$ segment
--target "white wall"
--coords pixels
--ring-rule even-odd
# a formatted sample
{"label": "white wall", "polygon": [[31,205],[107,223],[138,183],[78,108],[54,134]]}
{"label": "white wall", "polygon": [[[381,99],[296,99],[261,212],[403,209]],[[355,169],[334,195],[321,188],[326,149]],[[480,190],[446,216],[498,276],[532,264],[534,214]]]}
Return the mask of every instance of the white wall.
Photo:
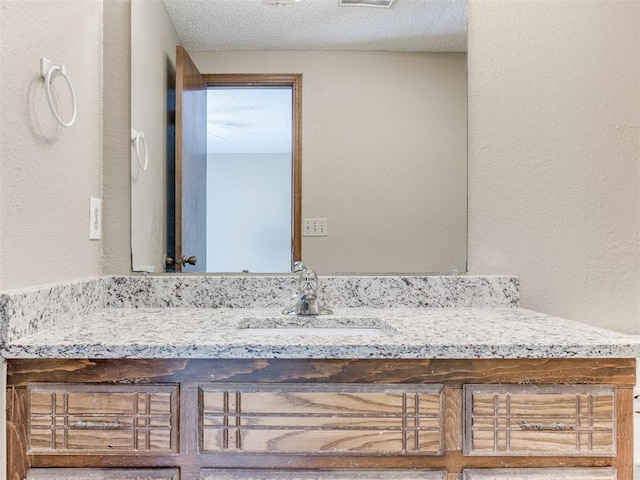
{"label": "white wall", "polygon": [[[0,200],[0,291],[98,275],[102,273],[100,241],[89,241],[89,196],[102,197],[102,3],[98,1],[63,1],[32,0],[28,1],[3,1],[0,10]],[[39,73],[39,60],[44,55],[56,64],[64,64],[75,89],[78,107],[76,123],[69,129],[57,124],[47,104],[44,82]],[[53,85],[65,120],[70,118],[71,102],[62,78],[57,78]]]}
{"label": "white wall", "polygon": [[262,51],[258,52],[192,52],[191,56],[203,73],[302,73],[302,83],[302,218],[328,218],[328,237],[303,237],[302,259],[319,272],[441,272],[464,271],[466,266],[466,55],[457,53],[337,52]]}
{"label": "white wall", "polygon": [[469,266],[471,273],[508,273],[520,276],[523,307],[626,332],[640,333],[639,299],[640,295],[640,141],[640,1],[555,1],[469,0]]}
{"label": "white wall", "polygon": [[207,162],[207,272],[241,272],[245,270],[254,273],[284,273],[290,271],[292,262],[291,239],[291,174],[292,170],[291,153],[233,153],[209,154]]}

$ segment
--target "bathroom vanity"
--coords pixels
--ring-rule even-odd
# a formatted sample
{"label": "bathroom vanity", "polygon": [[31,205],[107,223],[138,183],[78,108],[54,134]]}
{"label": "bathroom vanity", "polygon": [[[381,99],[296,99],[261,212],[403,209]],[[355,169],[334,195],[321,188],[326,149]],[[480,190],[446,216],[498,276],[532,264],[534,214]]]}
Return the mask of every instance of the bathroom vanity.
{"label": "bathroom vanity", "polygon": [[[270,306],[252,307],[161,305],[162,301],[175,302],[175,289],[161,301],[145,287],[130,295],[110,293],[107,305],[38,326],[28,308],[16,309],[16,298],[4,302],[23,317],[8,327],[6,334],[8,479],[21,479],[252,479],[261,480],[292,479],[471,480],[631,480],[633,476],[632,406],[640,339],[517,308],[504,284],[491,287],[493,299],[467,291],[463,281],[460,291],[424,306],[345,306],[340,300],[332,315],[311,318],[283,317]],[[445,304],[457,295],[468,300],[464,307]],[[393,302],[414,296],[396,292]],[[413,279],[410,288],[425,286]]]}
{"label": "bathroom vanity", "polygon": [[[366,478],[370,471],[389,471],[399,480],[409,471],[420,470],[426,479],[632,479],[632,389],[635,382],[635,361],[626,359],[428,360],[402,359],[299,359],[67,360],[15,359],[8,363],[9,479],[125,478],[190,479],[218,478],[221,472],[236,478],[275,478],[272,469],[296,473],[296,478],[322,478],[325,472],[345,478]],[[60,467],[75,469],[74,477]]]}

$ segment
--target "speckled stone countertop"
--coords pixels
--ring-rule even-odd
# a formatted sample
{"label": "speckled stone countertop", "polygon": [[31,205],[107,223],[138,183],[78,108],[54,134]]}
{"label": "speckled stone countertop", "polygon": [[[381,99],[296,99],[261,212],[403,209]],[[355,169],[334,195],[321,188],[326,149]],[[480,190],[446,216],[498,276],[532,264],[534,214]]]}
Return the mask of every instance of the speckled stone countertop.
{"label": "speckled stone countertop", "polygon": [[[6,358],[597,358],[609,357],[628,358],[640,356],[640,336],[630,336],[519,308],[518,280],[514,277],[435,276],[321,277],[321,294],[335,314],[310,318],[281,315],[281,309],[290,304],[296,281],[294,276],[204,277],[155,276],[151,277],[104,277],[0,295],[2,355]],[[318,330],[280,334],[277,328],[265,333],[253,327],[334,327],[331,334],[317,334]],[[356,335],[334,330],[344,326],[377,329],[377,335]]]}
{"label": "speckled stone countertop", "polygon": [[[16,340],[4,347],[8,358],[245,358],[556,358],[633,357],[640,356],[640,339],[519,308],[449,308],[421,309],[401,307],[392,309],[350,308],[335,310],[333,315],[309,318],[283,316],[273,309],[185,308],[139,309],[107,309],[76,317],[73,321],[39,331]],[[308,327],[339,326],[352,324],[363,328],[372,327],[381,329],[381,335],[326,335],[308,334],[283,336],[277,333],[246,334],[251,330],[242,327],[295,326]]]}

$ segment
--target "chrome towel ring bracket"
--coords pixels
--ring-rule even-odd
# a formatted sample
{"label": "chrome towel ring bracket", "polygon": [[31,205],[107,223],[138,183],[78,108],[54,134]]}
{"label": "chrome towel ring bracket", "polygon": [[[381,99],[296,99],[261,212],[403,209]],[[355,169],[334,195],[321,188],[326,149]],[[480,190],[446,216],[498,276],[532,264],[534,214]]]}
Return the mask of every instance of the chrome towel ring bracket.
{"label": "chrome towel ring bracket", "polygon": [[[64,127],[70,127],[75,123],[77,111],[77,103],[74,89],[68,76],[64,65],[60,65],[52,64],[49,60],[44,57],[40,58],[40,75],[44,78],[47,101],[52,112],[57,121]],[[60,77],[64,79],[70,94],[72,102],[72,112],[71,119],[65,122],[61,117],[53,101],[51,89],[51,84],[55,78]]]}
{"label": "chrome towel ring bracket", "polygon": [[[135,147],[136,154],[139,166],[144,171],[146,171],[148,166],[148,151],[146,141],[144,136],[144,132],[138,131],[132,128],[131,131],[131,141]],[[145,148],[144,149],[144,162],[142,159],[141,151],[141,147]]]}

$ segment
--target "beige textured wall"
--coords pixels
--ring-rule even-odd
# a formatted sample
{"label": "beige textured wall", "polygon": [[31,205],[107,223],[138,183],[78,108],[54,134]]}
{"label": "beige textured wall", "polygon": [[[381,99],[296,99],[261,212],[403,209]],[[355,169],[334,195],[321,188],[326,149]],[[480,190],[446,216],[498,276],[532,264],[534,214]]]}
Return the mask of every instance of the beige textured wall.
{"label": "beige textured wall", "polygon": [[104,0],[104,30],[104,135],[103,149],[104,167],[104,231],[103,236],[104,274],[129,274],[131,270],[131,256],[130,159],[131,144],[130,137],[130,0]]}
{"label": "beige textured wall", "polygon": [[132,258],[134,270],[153,271],[164,272],[164,257],[166,253],[166,211],[167,207],[166,176],[166,120],[167,104],[166,71],[168,62],[175,68],[176,45],[181,44],[163,2],[136,1],[131,4],[131,124],[133,128],[144,133],[149,151],[147,170],[143,171],[139,165],[135,152],[132,147],[131,191]]}
{"label": "beige textured wall", "polygon": [[469,0],[469,265],[471,273],[508,273],[520,276],[523,307],[622,331],[640,333],[639,299],[640,261],[640,148],[638,128],[640,124],[640,1],[555,1]]}
{"label": "beige textured wall", "polygon": [[[3,1],[0,6],[0,178],[0,291],[94,276],[102,273],[100,241],[89,241],[89,196],[102,197],[102,3],[98,1],[64,1],[33,0],[29,1]],[[39,60],[44,55],[56,64],[64,64],[75,89],[78,107],[76,123],[69,129],[57,124],[47,105],[44,82],[39,73]],[[70,118],[70,100],[63,79],[57,78],[53,85],[65,118]]]}
{"label": "beige textured wall", "polygon": [[333,52],[262,51],[258,52],[193,52],[192,56],[202,73],[303,73],[302,218],[328,218],[328,237],[303,237],[302,256],[305,263],[320,272],[441,272],[464,271],[466,266],[466,94],[467,88],[466,55],[457,53]]}

